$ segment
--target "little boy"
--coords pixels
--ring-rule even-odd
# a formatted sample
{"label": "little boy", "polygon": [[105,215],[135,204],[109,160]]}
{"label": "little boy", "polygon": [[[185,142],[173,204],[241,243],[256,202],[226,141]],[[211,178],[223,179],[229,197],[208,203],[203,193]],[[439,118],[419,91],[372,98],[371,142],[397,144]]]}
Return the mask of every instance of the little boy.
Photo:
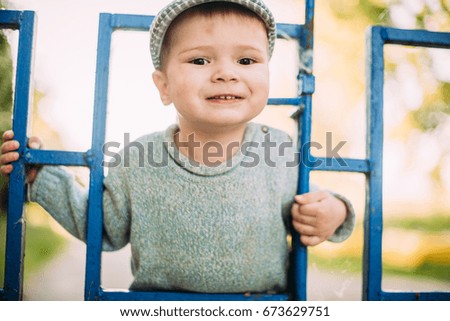
{"label": "little boy", "polygon": [[[132,143],[144,148],[124,148],[119,159],[126,157],[129,161],[111,167],[104,183],[103,205],[104,209],[103,250],[116,250],[130,243],[132,251],[133,290],[179,290],[205,292],[252,292],[283,291],[287,288],[288,248],[287,237],[291,223],[300,234],[304,245],[315,245],[325,240],[342,241],[350,235],[354,224],[354,214],[348,202],[325,191],[318,191],[295,196],[299,169],[295,162],[295,149],[288,135],[278,130],[248,122],[262,111],[268,99],[269,85],[268,63],[275,43],[275,22],[269,9],[259,0],[177,0],[172,2],[157,15],[151,28],[150,48],[155,70],[153,78],[164,104],[174,104],[178,114],[178,122],[164,131],[147,135]],[[80,189],[69,174],[61,167],[43,166],[36,175],[36,168],[27,176],[31,184],[31,199],[39,203],[72,234],[85,241],[87,192]],[[12,171],[11,163],[18,158],[12,132],[8,130],[3,137],[1,171],[6,175]],[[30,138],[30,145],[41,144],[37,138]]]}

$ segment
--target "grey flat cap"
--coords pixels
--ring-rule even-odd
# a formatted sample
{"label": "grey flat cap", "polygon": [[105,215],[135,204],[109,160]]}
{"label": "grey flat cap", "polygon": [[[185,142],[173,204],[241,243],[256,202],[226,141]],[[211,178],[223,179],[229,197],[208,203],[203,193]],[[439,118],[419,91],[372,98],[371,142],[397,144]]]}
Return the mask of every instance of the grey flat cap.
{"label": "grey flat cap", "polygon": [[216,2],[227,2],[241,5],[257,14],[265,23],[268,31],[269,51],[269,57],[273,56],[272,55],[276,38],[276,24],[273,15],[266,5],[261,0],[174,0],[160,11],[153,21],[153,22],[150,28],[150,50],[153,64],[156,69],[159,69],[161,64],[160,57],[162,44],[167,30],[176,17],[188,9],[201,4]]}

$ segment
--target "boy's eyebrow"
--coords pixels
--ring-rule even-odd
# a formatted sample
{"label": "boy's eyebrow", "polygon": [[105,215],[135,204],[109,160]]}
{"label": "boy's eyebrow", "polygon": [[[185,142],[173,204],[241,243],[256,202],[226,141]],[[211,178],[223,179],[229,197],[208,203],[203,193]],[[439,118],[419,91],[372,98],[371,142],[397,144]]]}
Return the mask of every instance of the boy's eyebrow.
{"label": "boy's eyebrow", "polygon": [[[204,45],[200,46],[194,47],[191,48],[188,48],[179,52],[179,54],[183,54],[188,53],[192,51],[196,51],[209,50],[214,49],[214,46]],[[236,46],[239,50],[251,50],[260,52],[264,49],[262,48],[253,46],[251,45],[244,44]]]}
{"label": "boy's eyebrow", "polygon": [[191,51],[196,51],[207,50],[213,47],[211,46],[198,46],[196,47],[188,48],[179,52],[179,54],[183,54]]}

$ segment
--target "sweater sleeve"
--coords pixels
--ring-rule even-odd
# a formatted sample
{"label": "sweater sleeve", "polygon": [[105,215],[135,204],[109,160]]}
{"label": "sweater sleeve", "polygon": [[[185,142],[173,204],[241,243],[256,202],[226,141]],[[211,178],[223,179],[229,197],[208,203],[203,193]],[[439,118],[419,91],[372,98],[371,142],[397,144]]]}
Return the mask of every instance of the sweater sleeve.
{"label": "sweater sleeve", "polygon": [[349,238],[352,233],[354,229],[356,220],[356,216],[353,207],[351,203],[348,199],[341,195],[333,192],[331,192],[334,196],[344,202],[346,206],[347,210],[346,218],[344,222],[341,226],[337,228],[335,232],[328,240],[329,241],[337,243],[342,242]]}
{"label": "sweater sleeve", "polygon": [[[88,202],[88,189],[83,187],[77,183],[72,174],[67,171],[64,167],[56,166],[44,166],[39,172],[34,182],[31,186],[30,200],[39,203],[59,223],[71,234],[86,243],[87,212]],[[103,194],[103,250],[115,250],[127,245],[129,238],[129,207],[122,188],[114,185],[118,180],[114,174],[106,178],[104,183],[105,187]]]}

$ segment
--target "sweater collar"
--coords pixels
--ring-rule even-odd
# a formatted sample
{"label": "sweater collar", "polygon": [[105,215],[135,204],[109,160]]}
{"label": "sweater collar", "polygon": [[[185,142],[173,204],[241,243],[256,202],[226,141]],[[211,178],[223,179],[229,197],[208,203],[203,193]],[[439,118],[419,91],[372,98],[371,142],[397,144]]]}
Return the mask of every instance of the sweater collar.
{"label": "sweater collar", "polygon": [[[174,124],[168,127],[164,133],[164,145],[168,153],[172,159],[177,165],[185,170],[197,175],[206,176],[214,176],[223,174],[235,168],[241,163],[247,152],[248,151],[241,148],[239,150],[232,158],[215,166],[209,166],[195,162],[180,152],[175,143],[174,138],[175,133],[179,130],[178,124]],[[249,123],[246,127],[243,139],[241,146],[245,146],[245,143],[252,141],[254,137],[256,128],[255,124]]]}

